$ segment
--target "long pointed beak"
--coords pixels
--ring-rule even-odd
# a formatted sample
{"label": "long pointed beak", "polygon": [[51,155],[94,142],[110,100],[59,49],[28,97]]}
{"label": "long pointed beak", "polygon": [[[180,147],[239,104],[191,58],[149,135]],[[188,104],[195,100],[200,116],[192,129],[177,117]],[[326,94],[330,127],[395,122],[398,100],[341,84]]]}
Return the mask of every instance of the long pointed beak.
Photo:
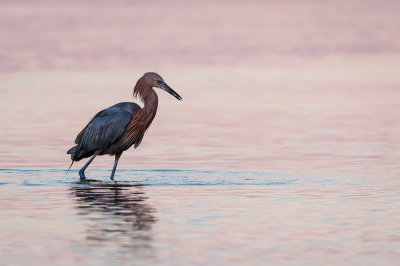
{"label": "long pointed beak", "polygon": [[179,100],[182,100],[182,97],[177,93],[170,87],[164,82],[160,82],[160,88],[164,90],[169,93],[175,97]]}

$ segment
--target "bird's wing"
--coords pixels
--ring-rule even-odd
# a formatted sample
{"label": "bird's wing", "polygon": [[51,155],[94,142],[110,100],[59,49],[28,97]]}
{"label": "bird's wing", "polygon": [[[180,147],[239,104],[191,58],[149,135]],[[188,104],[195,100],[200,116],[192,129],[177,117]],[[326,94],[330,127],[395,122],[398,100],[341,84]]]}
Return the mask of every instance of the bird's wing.
{"label": "bird's wing", "polygon": [[128,102],[122,102],[101,111],[97,113],[85,127],[80,132],[77,136],[75,140],[75,144],[80,144],[83,136],[90,123],[95,119],[99,117],[101,117],[114,114],[114,113],[122,111],[127,111],[131,113],[131,115],[137,112],[141,109],[140,106],[134,103]]}
{"label": "bird's wing", "polygon": [[109,108],[106,109],[101,111],[96,114],[89,122],[80,132],[77,136],[75,140],[75,144],[79,144],[78,145],[81,143],[82,139],[83,136],[90,123],[96,118],[102,116],[102,114],[106,112]]}
{"label": "bird's wing", "polygon": [[84,131],[82,135],[78,135],[77,139],[79,142],[79,147],[81,151],[89,152],[92,151],[106,149],[112,144],[121,136],[125,129],[131,119],[130,113],[126,111],[115,107],[111,107],[98,113],[89,123],[83,131]]}

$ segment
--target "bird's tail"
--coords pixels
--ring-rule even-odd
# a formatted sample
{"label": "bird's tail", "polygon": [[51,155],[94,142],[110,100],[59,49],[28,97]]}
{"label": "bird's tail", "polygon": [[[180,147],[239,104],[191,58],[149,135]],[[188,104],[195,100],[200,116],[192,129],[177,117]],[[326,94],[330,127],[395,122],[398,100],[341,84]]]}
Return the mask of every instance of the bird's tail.
{"label": "bird's tail", "polygon": [[78,159],[80,152],[79,145],[77,145],[73,147],[67,151],[67,154],[71,154],[71,160],[74,161],[78,161]]}
{"label": "bird's tail", "polygon": [[75,160],[76,162],[76,153],[79,149],[79,146],[77,145],[73,147],[67,151],[67,154],[71,154],[71,160],[72,160],[71,164],[67,170],[66,169],[66,173],[68,173],[74,162]]}
{"label": "bird's tail", "polygon": [[74,162],[74,161],[73,159],[69,167],[66,171],[66,173],[68,173]]}

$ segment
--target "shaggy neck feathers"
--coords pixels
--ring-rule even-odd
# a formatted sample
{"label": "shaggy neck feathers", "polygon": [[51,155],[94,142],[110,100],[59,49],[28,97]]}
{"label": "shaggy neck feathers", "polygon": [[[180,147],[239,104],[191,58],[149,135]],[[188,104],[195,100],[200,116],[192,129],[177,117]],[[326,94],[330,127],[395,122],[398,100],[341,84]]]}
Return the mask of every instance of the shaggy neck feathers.
{"label": "shaggy neck feathers", "polygon": [[144,103],[144,107],[136,113],[132,114],[131,120],[126,128],[126,139],[122,142],[127,150],[131,145],[135,144],[135,148],[139,145],[144,134],[148,128],[151,124],[156,114],[158,105],[158,97],[157,95],[151,86],[144,84],[140,79],[134,89],[133,93],[134,97],[140,99]]}
{"label": "shaggy neck feathers", "polygon": [[149,121],[151,124],[151,122],[154,118],[156,114],[158,105],[158,97],[154,90],[153,90],[152,86],[147,85],[140,79],[137,83],[135,87],[133,92],[133,96],[137,98],[143,102],[144,103],[144,107],[140,110],[138,115],[140,116],[141,120],[143,119]]}

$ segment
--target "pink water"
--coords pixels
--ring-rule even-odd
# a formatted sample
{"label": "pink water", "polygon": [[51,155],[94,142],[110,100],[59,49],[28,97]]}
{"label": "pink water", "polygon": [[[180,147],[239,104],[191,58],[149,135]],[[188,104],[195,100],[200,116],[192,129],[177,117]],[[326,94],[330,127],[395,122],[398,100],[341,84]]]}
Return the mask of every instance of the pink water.
{"label": "pink water", "polygon": [[37,188],[17,188],[2,195],[9,199],[8,207],[1,206],[1,213],[9,218],[2,225],[2,264],[48,263],[67,266],[71,263],[105,265],[116,264],[209,265],[233,264],[248,265],[281,264],[287,265],[310,264],[352,265],[356,264],[371,265],[396,265],[399,254],[399,223],[398,208],[391,208],[384,204],[391,201],[398,204],[398,196],[391,192],[380,192],[368,187],[347,188],[340,190],[328,188],[321,189],[312,185],[306,189],[291,185],[277,186],[214,186],[206,188],[189,186],[179,187],[154,187],[122,189],[96,187],[42,188],[39,196]]}
{"label": "pink water", "polygon": [[[336,264],[392,263],[399,258],[400,94],[400,39],[397,33],[400,23],[398,1],[326,1],[302,1],[151,1],[34,1],[0,1],[0,168],[16,170],[0,172],[2,212],[0,216],[1,257],[11,264],[21,264],[33,259],[43,264],[55,259],[66,264],[75,261],[108,264],[113,260],[124,263],[139,253],[126,254],[131,237],[145,237],[137,243],[152,247],[143,250],[143,263],[176,264],[265,264],[321,264],[327,261]],[[119,214],[100,213],[97,206],[84,207],[71,182],[77,178],[76,170],[85,162],[79,162],[67,177],[61,171],[69,166],[69,158],[65,153],[78,133],[95,113],[118,102],[132,100],[132,89],[137,79],[146,71],[159,72],[168,84],[183,97],[182,103],[160,90],[158,114],[139,148],[124,153],[120,162],[116,178],[125,182],[137,181],[148,186],[140,188],[152,213],[151,229],[130,228],[134,214],[126,224]],[[107,156],[95,159],[87,173],[90,177],[106,180],[109,172],[90,169],[111,169],[113,158]],[[106,235],[108,244],[98,256],[90,239],[91,230]],[[81,207],[101,217],[97,225],[78,212]],[[108,234],[106,228],[111,222],[128,236]],[[153,169],[195,169],[206,171],[183,172],[154,172]],[[135,188],[123,188],[128,196],[137,192]],[[132,208],[117,201],[118,208]],[[15,249],[25,242],[25,251]],[[130,169],[148,169],[138,173]],[[42,169],[37,172],[26,169]]]}

